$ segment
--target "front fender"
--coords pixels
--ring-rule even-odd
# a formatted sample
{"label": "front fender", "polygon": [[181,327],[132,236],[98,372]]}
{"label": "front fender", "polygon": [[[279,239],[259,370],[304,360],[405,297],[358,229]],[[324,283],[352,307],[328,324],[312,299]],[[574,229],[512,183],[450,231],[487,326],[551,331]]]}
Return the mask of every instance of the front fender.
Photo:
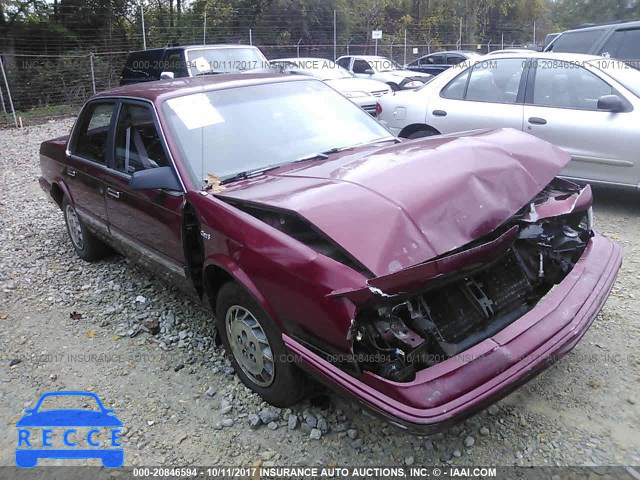
{"label": "front fender", "polygon": [[282,330],[282,325],[275,312],[265,297],[243,269],[230,257],[221,253],[209,255],[203,263],[203,272],[206,272],[208,268],[212,266],[220,268],[229,274],[237,283],[241,285],[254,297],[269,316],[278,326]]}

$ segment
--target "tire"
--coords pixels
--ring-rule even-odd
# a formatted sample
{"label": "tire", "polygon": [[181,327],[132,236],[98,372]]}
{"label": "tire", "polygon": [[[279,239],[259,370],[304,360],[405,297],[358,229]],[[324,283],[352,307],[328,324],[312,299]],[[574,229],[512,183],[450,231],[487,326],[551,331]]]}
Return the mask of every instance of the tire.
{"label": "tire", "polygon": [[226,353],[237,375],[247,387],[257,393],[267,402],[278,407],[285,407],[295,404],[305,396],[307,389],[307,380],[303,372],[291,362],[279,331],[266,313],[252,296],[237,283],[231,282],[222,286],[218,294],[216,305],[216,327]]}
{"label": "tire", "polygon": [[406,137],[406,138],[410,139],[414,139],[427,137],[431,136],[436,135],[439,133],[434,130],[430,129],[423,129],[416,131]]}
{"label": "tire", "polygon": [[82,259],[89,262],[98,260],[106,256],[110,251],[109,247],[92,233],[87,228],[78,216],[72,203],[65,197],[62,203],[62,209],[64,216],[68,234],[72,245],[77,255]]}
{"label": "tire", "polygon": [[387,83],[387,84],[392,90],[393,91],[399,91],[400,89],[399,85],[395,83],[391,82]]}

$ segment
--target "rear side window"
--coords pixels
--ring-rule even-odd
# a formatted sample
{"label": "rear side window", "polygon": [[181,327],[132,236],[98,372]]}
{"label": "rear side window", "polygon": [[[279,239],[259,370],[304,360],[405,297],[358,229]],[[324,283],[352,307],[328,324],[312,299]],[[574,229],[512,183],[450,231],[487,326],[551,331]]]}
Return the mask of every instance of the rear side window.
{"label": "rear side window", "polygon": [[349,69],[351,57],[346,57],[339,59],[336,63],[340,66],[346,69]]}
{"label": "rear side window", "polygon": [[448,55],[447,58],[447,62],[445,62],[449,65],[456,65],[463,62],[466,59],[462,56],[458,55]]}
{"label": "rear side window", "polygon": [[114,168],[122,173],[129,174],[141,170],[166,166],[170,166],[159,135],[156,128],[152,111],[149,107],[137,104],[122,104],[116,128],[115,145]]}
{"label": "rear side window", "polygon": [[107,138],[115,102],[97,102],[87,106],[82,116],[78,125],[72,153],[89,160],[102,164],[106,163]]}
{"label": "rear side window", "polygon": [[461,100],[464,98],[464,94],[469,74],[470,69],[469,69],[459,75],[446,86],[441,92],[441,96],[448,99]]}
{"label": "rear side window", "polygon": [[472,69],[471,75],[467,89],[465,100],[496,103],[515,103],[517,98],[520,81],[524,67],[525,62],[521,59],[503,59],[493,62],[482,62],[476,63]]}
{"label": "rear side window", "polygon": [[594,29],[596,30],[577,31],[564,33],[557,38],[551,46],[549,50],[554,52],[577,53],[590,53],[592,50],[596,42],[601,38],[604,33],[604,29]]}
{"label": "rear side window", "polygon": [[427,65],[440,65],[444,64],[444,58],[446,58],[442,55],[430,55],[432,56],[425,57],[422,62],[422,64]]}

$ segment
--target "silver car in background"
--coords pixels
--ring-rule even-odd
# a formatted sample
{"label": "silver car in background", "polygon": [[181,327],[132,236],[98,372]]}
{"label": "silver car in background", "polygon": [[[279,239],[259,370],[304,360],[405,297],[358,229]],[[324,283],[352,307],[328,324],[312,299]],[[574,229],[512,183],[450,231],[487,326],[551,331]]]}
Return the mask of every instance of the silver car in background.
{"label": "silver car in background", "polygon": [[398,136],[412,138],[477,129],[508,127],[524,131],[555,144],[569,153],[573,159],[562,173],[565,177],[585,182],[636,188],[640,188],[640,72],[621,61],[586,55],[530,52],[516,52],[482,57],[451,68],[420,89],[396,92],[379,101],[379,121]]}
{"label": "silver car in background", "polygon": [[394,90],[416,88],[429,81],[433,76],[429,74],[411,71],[405,69],[396,62],[385,57],[372,55],[349,55],[340,57],[336,61],[337,64],[353,73],[357,77],[365,79],[370,79],[386,83]]}
{"label": "silver car in background", "polygon": [[270,66],[279,73],[305,75],[319,79],[333,88],[372,115],[376,114],[375,109],[378,98],[391,92],[391,88],[387,84],[374,80],[358,78],[350,72],[327,59],[308,57],[284,58],[270,60]]}

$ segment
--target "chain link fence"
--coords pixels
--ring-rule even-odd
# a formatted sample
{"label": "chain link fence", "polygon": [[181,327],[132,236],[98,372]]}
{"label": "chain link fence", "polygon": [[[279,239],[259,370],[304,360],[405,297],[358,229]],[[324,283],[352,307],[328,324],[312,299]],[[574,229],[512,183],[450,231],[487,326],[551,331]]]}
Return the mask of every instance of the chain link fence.
{"label": "chain link fence", "polygon": [[5,125],[19,126],[38,123],[51,118],[75,115],[80,107],[92,94],[118,85],[121,72],[127,52],[93,53],[74,53],[65,56],[15,54],[2,56],[1,60],[5,75],[0,86],[3,121]]}
{"label": "chain link fence", "polygon": [[[5,54],[0,57],[5,74],[0,80],[0,102],[2,106],[2,126],[21,126],[40,123],[49,119],[76,115],[81,105],[93,94],[119,85],[120,76],[128,51],[98,53],[75,51],[64,55]],[[258,45],[268,59],[287,57],[314,57],[330,59],[350,54],[375,54],[385,56],[401,64],[409,63],[420,56],[437,51],[459,49],[471,50],[481,53],[501,48],[501,45],[457,44],[409,44],[390,45],[360,44],[351,43],[316,45],[302,44],[280,45]],[[505,48],[517,45],[509,44]]]}

